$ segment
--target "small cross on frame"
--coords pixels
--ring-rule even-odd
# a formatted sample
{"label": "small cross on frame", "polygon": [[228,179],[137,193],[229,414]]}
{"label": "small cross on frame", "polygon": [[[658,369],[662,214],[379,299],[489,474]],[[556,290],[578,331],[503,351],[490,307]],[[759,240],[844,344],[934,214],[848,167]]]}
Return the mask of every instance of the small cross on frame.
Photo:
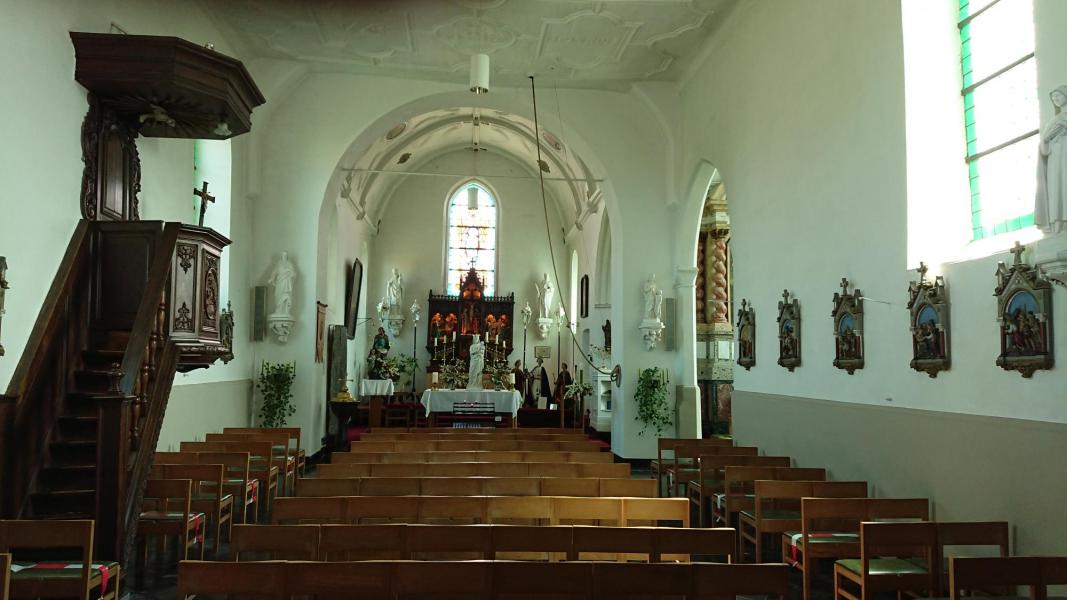
{"label": "small cross on frame", "polygon": [[926,274],[929,270],[927,266],[926,266],[924,262],[920,262],[919,268],[914,269],[919,273],[920,277],[919,282],[920,285],[924,283]]}
{"label": "small cross on frame", "polygon": [[199,217],[199,226],[203,227],[208,202],[215,203],[215,197],[208,193],[208,182],[204,181],[201,189],[194,188],[193,194],[201,198],[201,201]]}
{"label": "small cross on frame", "polygon": [[1014,256],[1014,265],[1018,265],[1022,264],[1022,255],[1026,248],[1027,247],[1022,245],[1016,240],[1014,247],[1010,251]]}
{"label": "small cross on frame", "polygon": [[782,296],[783,300],[783,304],[789,304],[789,293],[788,289],[785,289]]}
{"label": "small cross on frame", "polygon": [[848,279],[843,277],[841,281],[840,285],[842,289],[842,294],[847,296],[849,283]]}

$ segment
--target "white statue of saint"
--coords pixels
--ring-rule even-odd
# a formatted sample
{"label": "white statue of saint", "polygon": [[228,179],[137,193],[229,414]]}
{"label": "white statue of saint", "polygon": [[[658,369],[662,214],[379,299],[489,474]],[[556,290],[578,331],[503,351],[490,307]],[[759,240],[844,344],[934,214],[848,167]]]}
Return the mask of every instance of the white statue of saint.
{"label": "white statue of saint", "polygon": [[386,298],[383,297],[376,306],[376,311],[380,322],[384,325],[388,319],[389,313],[389,309]]}
{"label": "white statue of saint", "polygon": [[539,284],[534,284],[538,294],[539,314],[539,318],[550,318],[550,312],[554,291],[554,289],[546,272]]}
{"label": "white statue of saint", "polygon": [[295,267],[288,257],[287,252],[282,253],[270,276],[269,283],[273,285],[275,306],[274,315],[287,316],[292,316],[292,301],[294,282],[296,276]]}
{"label": "white statue of saint", "polygon": [[476,390],[482,389],[482,377],[484,366],[485,345],[477,335],[472,336],[472,343],[470,347],[469,376],[468,378],[467,389]]}
{"label": "white statue of saint", "polygon": [[387,285],[386,303],[391,312],[395,308],[399,309],[402,305],[403,293],[403,280],[401,275],[395,267],[392,271],[392,276]]}
{"label": "white statue of saint", "polygon": [[654,273],[646,280],[643,288],[644,298],[644,318],[651,320],[661,320],[661,315],[662,290],[661,292],[656,283],[656,277]]}
{"label": "white statue of saint", "polygon": [[1055,116],[1041,128],[1038,164],[1037,187],[1034,220],[1036,225],[1046,233],[1058,233],[1067,229],[1067,112],[1061,111],[1067,104],[1067,85],[1060,85],[1049,94],[1054,107]]}

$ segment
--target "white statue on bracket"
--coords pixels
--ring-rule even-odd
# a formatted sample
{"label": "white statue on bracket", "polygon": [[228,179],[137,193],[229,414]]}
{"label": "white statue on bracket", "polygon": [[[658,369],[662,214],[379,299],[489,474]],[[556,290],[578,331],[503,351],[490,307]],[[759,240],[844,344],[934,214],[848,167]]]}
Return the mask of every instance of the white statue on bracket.
{"label": "white statue on bracket", "polygon": [[1038,163],[1037,186],[1034,220],[1036,225],[1046,233],[1059,233],[1067,230],[1067,112],[1062,111],[1067,104],[1067,85],[1060,85],[1049,94],[1054,108],[1055,116],[1041,128]]}
{"label": "white statue on bracket", "polygon": [[471,390],[478,390],[483,389],[482,384],[482,377],[484,366],[485,345],[477,335],[473,335],[472,341],[469,351],[470,358],[469,363],[469,375],[466,389]]}
{"label": "white statue on bracket", "polygon": [[282,252],[270,275],[268,282],[273,286],[274,296],[274,311],[267,318],[270,329],[276,336],[279,343],[285,343],[290,335],[295,319],[292,313],[294,284],[296,276],[295,267],[290,259],[287,252]]}
{"label": "white statue on bracket", "polygon": [[402,306],[403,298],[403,278],[399,271],[395,268],[391,270],[392,276],[387,283],[386,294],[379,305],[379,318],[383,326],[393,338],[398,337],[401,333],[405,319]]}
{"label": "white statue on bracket", "polygon": [[537,292],[538,302],[538,319],[537,323],[539,336],[542,340],[546,339],[555,321],[551,315],[551,310],[554,288],[546,272],[540,282],[535,284],[535,288]]}
{"label": "white statue on bracket", "polygon": [[642,331],[647,350],[653,350],[662,337],[662,332],[665,328],[662,318],[662,309],[663,293],[656,283],[654,272],[645,282],[643,288],[644,299],[643,310],[643,318],[638,328]]}
{"label": "white statue on bracket", "polygon": [[387,293],[386,298],[390,310],[397,309],[402,305],[403,297],[403,277],[395,267],[392,271],[392,277],[387,285]]}

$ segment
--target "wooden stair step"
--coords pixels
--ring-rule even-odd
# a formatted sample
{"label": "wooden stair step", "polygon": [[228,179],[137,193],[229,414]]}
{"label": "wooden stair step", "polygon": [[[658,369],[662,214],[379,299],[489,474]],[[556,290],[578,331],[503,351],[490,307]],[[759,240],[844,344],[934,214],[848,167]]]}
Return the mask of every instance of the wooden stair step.
{"label": "wooden stair step", "polygon": [[97,470],[95,465],[74,465],[72,466],[49,466],[42,468],[38,481],[38,487],[41,492],[73,491],[91,489],[95,488]]}
{"label": "wooden stair step", "polygon": [[97,445],[95,441],[58,441],[50,443],[52,466],[62,466],[95,465]]}
{"label": "wooden stair step", "polygon": [[34,516],[49,516],[58,514],[85,513],[90,514],[94,512],[96,498],[94,489],[81,489],[77,490],[69,490],[42,492],[35,492],[29,497]]}
{"label": "wooden stair step", "polygon": [[98,426],[98,418],[95,413],[89,414],[87,406],[82,414],[66,414],[60,417],[58,421],[59,425],[59,437],[58,441],[96,441]]}

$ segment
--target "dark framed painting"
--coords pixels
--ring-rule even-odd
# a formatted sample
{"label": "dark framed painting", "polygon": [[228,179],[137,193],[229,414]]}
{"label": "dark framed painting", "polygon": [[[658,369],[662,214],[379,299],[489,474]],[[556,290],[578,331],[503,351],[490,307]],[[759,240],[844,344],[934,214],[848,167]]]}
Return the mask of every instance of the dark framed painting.
{"label": "dark framed painting", "polygon": [[834,328],[835,352],[834,366],[847,372],[851,375],[855,370],[864,368],[864,341],[862,292],[854,287],[852,293],[847,292],[851,283],[845,277],[841,281],[842,292],[835,292],[833,299],[834,308],[832,313]]}
{"label": "dark framed painting", "polygon": [[998,263],[996,294],[998,305],[998,320],[1000,329],[1001,351],[995,363],[1003,369],[1017,371],[1025,378],[1031,378],[1036,370],[1051,369],[1054,363],[1053,341],[1052,297],[1051,282],[1040,270],[1024,262],[1021,255],[1026,248],[1017,242],[1012,250],[1014,261],[1010,269],[1002,262]]}
{"label": "dark framed painting", "polygon": [[907,306],[910,312],[910,329],[912,337],[913,356],[910,365],[914,370],[927,373],[931,378],[935,378],[940,371],[948,370],[951,365],[949,339],[949,304],[944,277],[938,276],[932,281],[926,278],[927,268],[923,262],[918,268],[919,280],[911,282],[909,288],[909,300]]}
{"label": "dark framed painting", "polygon": [[360,303],[363,280],[363,265],[359,259],[355,259],[348,270],[346,285],[345,322],[348,339],[351,340],[355,338],[358,321],[358,312]]}
{"label": "dark framed painting", "polygon": [[782,299],[778,304],[779,313],[778,317],[779,335],[779,353],[778,364],[792,372],[801,364],[801,345],[800,341],[801,329],[800,308],[798,298],[790,295],[789,291],[784,289]]}
{"label": "dark framed painting", "polygon": [[747,300],[743,298],[738,315],[737,327],[738,335],[738,355],[737,364],[748,370],[756,364],[755,345],[756,335],[754,310]]}
{"label": "dark framed painting", "polygon": [[316,308],[315,351],[315,363],[322,363],[324,358],[326,335],[326,312],[329,305],[316,301]]}

